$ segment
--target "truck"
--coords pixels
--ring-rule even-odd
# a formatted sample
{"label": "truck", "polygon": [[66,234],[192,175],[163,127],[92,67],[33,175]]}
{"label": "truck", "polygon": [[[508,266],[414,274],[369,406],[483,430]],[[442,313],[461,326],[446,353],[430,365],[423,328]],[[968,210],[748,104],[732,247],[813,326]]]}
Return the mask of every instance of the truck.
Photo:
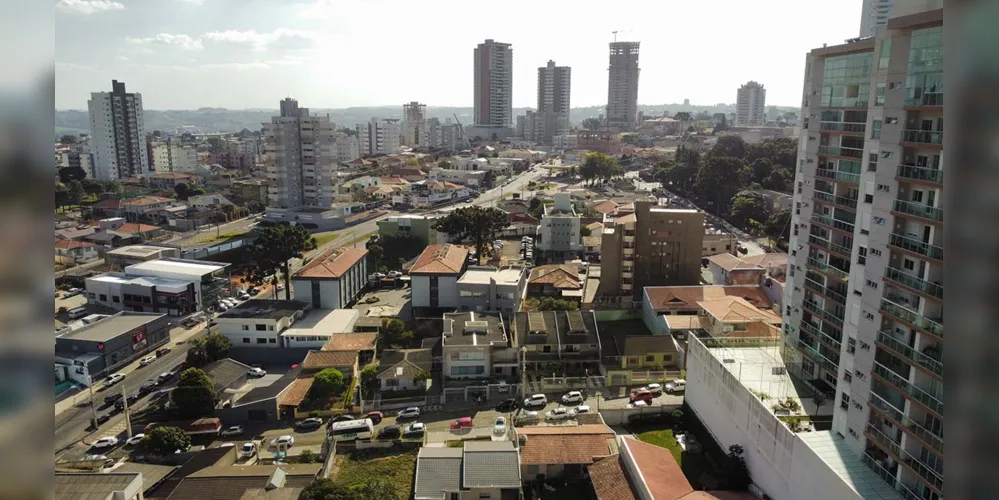
{"label": "truck", "polygon": [[191,421],[153,422],[149,424],[145,427],[144,432],[148,434],[153,428],[166,426],[179,428],[186,434],[190,436],[199,435],[218,435],[222,428],[222,423],[220,419],[212,417],[213,418],[202,418]]}

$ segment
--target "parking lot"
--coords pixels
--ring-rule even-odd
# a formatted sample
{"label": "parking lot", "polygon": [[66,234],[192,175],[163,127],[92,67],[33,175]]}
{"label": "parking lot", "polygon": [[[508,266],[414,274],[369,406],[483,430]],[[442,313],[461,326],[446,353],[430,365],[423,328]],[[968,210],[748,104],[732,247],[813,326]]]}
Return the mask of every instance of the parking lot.
{"label": "parking lot", "polygon": [[[411,318],[411,308],[406,306],[411,302],[411,290],[409,286],[405,286],[400,288],[386,288],[367,292],[359,298],[353,309],[359,310],[361,317],[365,317],[369,310],[374,311],[373,316],[396,317],[408,322]],[[371,297],[375,297],[379,300],[370,303],[366,302]]]}

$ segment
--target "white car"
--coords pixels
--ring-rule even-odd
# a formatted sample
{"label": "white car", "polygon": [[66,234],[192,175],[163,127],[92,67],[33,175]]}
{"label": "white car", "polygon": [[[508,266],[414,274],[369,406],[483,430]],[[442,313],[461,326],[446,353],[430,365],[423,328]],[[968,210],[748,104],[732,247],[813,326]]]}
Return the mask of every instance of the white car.
{"label": "white car", "polygon": [[147,366],[157,359],[155,355],[151,355],[145,357],[140,360],[140,366],[144,367]]}
{"label": "white car", "polygon": [[248,376],[258,377],[262,377],[268,374],[267,373],[266,371],[258,367],[251,367],[247,372]]}
{"label": "white car", "polygon": [[410,407],[402,410],[397,414],[397,418],[418,418],[420,415],[420,409],[417,407]]}
{"label": "white car", "polygon": [[655,383],[648,384],[648,385],[644,388],[655,395],[659,395],[663,392],[663,388],[661,384]]}
{"label": "white car", "polygon": [[294,440],[293,436],[288,435],[284,435],[274,439],[270,443],[271,447],[285,446],[289,447],[294,444]]}
{"label": "white car", "polygon": [[545,419],[554,421],[568,419],[570,415],[567,408],[559,407],[551,410],[545,414]]}
{"label": "white car", "polygon": [[499,436],[504,435],[507,431],[506,419],[502,415],[496,418],[493,430],[493,434]]}
{"label": "white car", "polygon": [[561,397],[561,399],[563,404],[573,404],[582,403],[584,400],[584,398],[580,391],[571,391]]}
{"label": "white car", "polygon": [[548,404],[547,397],[543,394],[535,394],[530,397],[524,400],[524,407],[536,407],[538,406],[543,407]]}
{"label": "white car", "polygon": [[414,422],[405,428],[403,433],[403,437],[416,435],[425,433],[426,429],[426,424],[418,422]]}
{"label": "white car", "polygon": [[646,401],[642,400],[637,400],[633,402],[628,404],[628,408],[646,407],[650,406]]}
{"label": "white car", "polygon": [[218,310],[223,311],[223,312],[228,310],[229,308],[227,304],[223,302],[220,301],[217,305]]}
{"label": "white car", "polygon": [[667,392],[674,392],[685,391],[685,387],[686,383],[684,379],[677,379],[667,384],[664,389]]}
{"label": "white car", "polygon": [[570,413],[573,417],[580,414],[586,414],[591,413],[591,407],[588,405],[580,405],[570,410]]}
{"label": "white car", "polygon": [[223,437],[233,436],[237,436],[242,435],[244,431],[242,426],[234,425],[236,426],[231,426],[221,431],[219,435]]}
{"label": "white car", "polygon": [[404,276],[403,275],[403,273],[399,271],[391,271],[389,272],[388,273],[388,277],[392,278],[396,278]]}
{"label": "white car", "polygon": [[93,443],[92,448],[99,449],[108,448],[113,447],[117,445],[119,441],[116,437],[102,437]]}
{"label": "white car", "polygon": [[247,300],[251,298],[251,297],[248,292],[243,291],[238,294],[238,298],[241,300]]}
{"label": "white car", "polygon": [[224,299],[225,303],[231,308],[237,307],[239,303],[236,299],[232,298],[228,298]]}
{"label": "white car", "polygon": [[240,456],[244,458],[250,458],[257,454],[257,445],[252,442],[247,442],[242,445],[240,452]]}
{"label": "white car", "polygon": [[139,433],[141,434],[137,434],[130,438],[126,440],[125,445],[128,446],[134,446],[138,445],[141,440],[145,437],[145,433]]}
{"label": "white car", "polygon": [[540,422],[540,413],[537,411],[529,411],[521,413],[515,420],[519,423],[522,424],[532,424]]}
{"label": "white car", "polygon": [[115,373],[110,376],[104,383],[104,387],[110,387],[120,382],[125,379],[125,375],[120,373]]}

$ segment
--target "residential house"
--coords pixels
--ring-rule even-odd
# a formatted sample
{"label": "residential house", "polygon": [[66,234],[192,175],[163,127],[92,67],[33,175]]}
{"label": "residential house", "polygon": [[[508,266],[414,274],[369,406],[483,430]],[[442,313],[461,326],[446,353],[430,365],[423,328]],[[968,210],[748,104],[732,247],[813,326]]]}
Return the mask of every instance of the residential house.
{"label": "residential house", "polygon": [[323,370],[330,368],[336,369],[344,375],[346,379],[352,379],[358,375],[359,371],[358,358],[358,351],[343,350],[333,351],[310,350],[301,364],[303,373],[317,373]]}
{"label": "residential house", "polygon": [[[389,392],[394,391],[427,390],[433,381],[429,375],[432,368],[432,354],[431,349],[387,349],[382,352],[379,361],[379,372],[377,376],[382,392]],[[389,394],[382,397],[390,398]]]}
{"label": "residential house", "polygon": [[345,309],[358,298],[367,283],[367,249],[349,248],[329,249],[293,275],[291,281],[294,299],[309,302],[314,308],[333,309]]}
{"label": "residential house", "polygon": [[708,257],[709,264],[708,268],[712,275],[712,283],[718,285],[743,285],[760,284],[766,274],[784,276],[788,260],[787,254],[779,253],[767,253],[744,257],[740,257],[727,253],[722,253]]}
{"label": "residential house", "polygon": [[427,246],[409,270],[411,278],[412,306],[416,312],[422,309],[429,309],[433,310],[444,309],[453,310],[459,307],[459,297],[457,281],[462,276],[468,264],[469,250],[464,246],[449,244]]}
{"label": "residential house", "polygon": [[365,327],[361,325],[369,318],[364,318],[358,317],[354,323],[354,332],[335,332],[321,349],[323,351],[349,351],[358,353],[358,361],[359,365],[366,365],[374,359],[377,342],[378,332],[363,332]]}
{"label": "residential house", "polygon": [[85,237],[85,241],[92,243],[100,247],[113,249],[126,245],[142,243],[142,238],[134,234],[121,233],[113,230],[101,230]]}
{"label": "residential house", "polygon": [[119,199],[105,199],[95,203],[89,207],[95,217],[123,217],[125,214],[125,200]]}
{"label": "residential house", "polygon": [[181,184],[189,184],[198,182],[198,175],[176,172],[165,172],[151,175],[149,178],[149,186],[155,189],[166,190],[174,190],[176,185]]}
{"label": "residential house", "polygon": [[234,346],[249,346],[278,348],[283,346],[279,343],[281,333],[304,316],[311,307],[311,303],[294,300],[266,300],[252,299],[242,303],[238,306],[221,313],[216,319],[218,332],[226,336]]}
{"label": "residential house", "polygon": [[679,319],[671,317],[680,316],[700,315],[703,311],[698,302],[731,296],[740,297],[758,308],[765,309],[770,309],[773,303],[759,285],[712,285],[710,286],[678,286],[646,287],[643,292],[642,314],[644,322],[651,332],[658,335],[669,333],[669,329],[666,323],[667,319]]}
{"label": "residential house", "polygon": [[596,200],[589,203],[588,208],[596,211],[603,215],[612,215],[616,213],[620,205],[614,201],[604,199],[606,200]]}
{"label": "residential house", "polygon": [[457,282],[458,296],[458,308],[463,311],[497,311],[509,316],[519,310],[527,275],[523,267],[509,266],[502,269],[490,266],[469,266]]}
{"label": "residential house", "polygon": [[221,194],[213,193],[215,194],[209,194],[192,196],[188,198],[187,203],[191,207],[199,211],[208,210],[218,210],[225,206],[234,206],[234,203]]}
{"label": "residential house", "polygon": [[527,369],[578,375],[597,374],[601,372],[600,361],[602,352],[600,335],[593,311],[545,311],[543,312],[517,312],[513,322],[514,335],[517,348],[525,348],[524,361]]}
{"label": "residential house", "polygon": [[225,464],[221,461],[216,465],[205,468],[182,479],[165,500],[289,500],[296,499],[303,489],[313,482],[323,467],[320,463],[265,465],[260,464],[250,465]]}
{"label": "residential house", "polygon": [[615,335],[605,334],[601,336],[602,358],[609,386],[626,386],[656,382],[662,383],[671,379],[669,374],[677,372],[680,361],[676,341],[671,335],[625,334],[615,332]]}
{"label": "residential house", "polygon": [[143,475],[139,473],[111,472],[104,473],[84,472],[77,473],[55,472],[53,480],[54,490],[54,500],[79,500],[85,498],[89,500],[131,500],[143,498]]}
{"label": "residential house", "polygon": [[518,366],[517,351],[511,348],[501,314],[483,314],[472,312],[448,313],[443,315],[444,327],[442,342],[443,350],[443,374],[449,379],[482,379],[494,376],[516,376]]}
{"label": "residential house", "polygon": [[57,230],[54,232],[56,240],[83,240],[85,237],[95,233],[99,229],[93,226],[81,226],[77,227],[71,227]]}
{"label": "residential house", "polygon": [[550,297],[580,301],[585,282],[585,274],[581,272],[581,266],[569,264],[552,264],[534,267],[531,271],[526,285],[526,297]]}
{"label": "residential house", "polygon": [[55,242],[55,263],[68,266],[78,265],[82,263],[91,262],[99,259],[98,247],[91,242],[66,239],[57,239]]}
{"label": "residential house", "polygon": [[123,200],[122,204],[124,215],[128,220],[133,221],[149,220],[147,214],[153,211],[167,207],[175,201],[173,199],[157,196],[141,196],[141,197]]}
{"label": "residential house", "polygon": [[545,478],[560,477],[568,479],[584,477],[586,468],[602,458],[618,454],[618,446],[614,431],[605,424],[584,424],[572,426],[528,426],[514,428],[518,439],[522,436],[527,437],[520,445],[521,476],[524,482],[534,483],[544,481]]}
{"label": "residential house", "polygon": [[444,448],[422,447],[418,456],[414,484],[413,500],[515,500],[521,497],[522,482],[519,449],[510,441],[467,441],[462,448]]}
{"label": "residential house", "polygon": [[165,230],[157,226],[139,223],[124,223],[116,229],[114,231],[120,234],[130,235],[143,241],[156,238],[164,234]]}

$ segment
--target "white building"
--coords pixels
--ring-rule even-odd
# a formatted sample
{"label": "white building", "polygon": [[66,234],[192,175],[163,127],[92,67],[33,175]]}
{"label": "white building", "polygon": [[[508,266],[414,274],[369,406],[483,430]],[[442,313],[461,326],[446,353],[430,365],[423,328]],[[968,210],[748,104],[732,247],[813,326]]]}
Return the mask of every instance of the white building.
{"label": "white building", "polygon": [[399,119],[384,119],[372,118],[369,123],[356,125],[361,156],[381,154],[386,155],[395,154],[401,151],[400,142],[402,131],[402,126]]}
{"label": "white building", "polygon": [[154,143],[152,148],[153,158],[153,165],[157,173],[177,172],[182,173],[194,172],[198,164],[198,152],[196,148],[191,146],[182,146],[178,143],[169,140],[165,142]]}
{"label": "white building", "polygon": [[859,33],[859,37],[875,36],[877,27],[886,25],[888,20],[892,16],[894,4],[894,0],[863,0]]}
{"label": "white building", "polygon": [[[511,134],[514,121],[512,109],[512,44],[496,42],[490,38],[474,49],[474,128],[492,132],[500,136],[507,136]],[[493,135],[486,132],[487,137]]]}
{"label": "white building", "polygon": [[148,277],[130,276],[124,273],[107,273],[85,279],[86,294],[88,303],[106,307],[117,311],[158,312],[176,316],[181,316],[201,310],[201,287],[196,285],[190,280],[146,276]]}
{"label": "white building", "polygon": [[640,42],[622,42],[610,42],[607,118],[607,126],[627,130],[633,130],[637,124],[637,103],[640,68],[638,67]]}
{"label": "white building", "polygon": [[333,141],[334,131],[328,116],[310,116],[307,108],[299,108],[295,99],[287,98],[280,102],[280,116],[272,117],[271,122],[264,124],[264,149],[262,159],[268,177],[268,206],[274,208],[287,208],[308,207],[329,208],[335,201],[335,166],[336,154]]}
{"label": "white building", "polygon": [[123,271],[127,277],[146,277],[163,278],[184,281],[189,281],[195,284],[195,292],[193,296],[195,300],[194,310],[200,310],[214,305],[219,297],[231,295],[231,284],[228,272],[229,263],[169,258],[165,259],[152,260],[126,266]]}
{"label": "white building", "polygon": [[479,188],[485,186],[489,175],[489,171],[475,171],[435,168],[433,168],[429,173],[429,178],[436,180],[458,184],[465,186]]}
{"label": "white building", "polygon": [[202,195],[192,196],[188,198],[187,203],[190,207],[200,210],[218,209],[224,206],[230,206],[234,205],[230,200],[221,194],[216,193]]}
{"label": "white building", "polygon": [[537,109],[543,123],[541,136],[534,140],[550,145],[554,136],[567,133],[569,129],[569,113],[571,106],[570,96],[571,82],[571,68],[567,66],[556,66],[554,61],[549,60],[546,66],[538,68],[538,100]]}
{"label": "white building", "polygon": [[358,298],[367,283],[368,270],[367,263],[368,250],[357,248],[343,248],[329,250],[311,262],[293,275],[291,282],[294,299],[310,303],[314,308],[335,309],[346,308]]}
{"label": "white building", "polygon": [[336,161],[339,163],[345,163],[360,158],[361,154],[357,135],[350,135],[339,131],[334,137]]}
{"label": "white building", "polygon": [[227,337],[235,348],[243,346],[279,348],[284,346],[280,341],[280,335],[297,321],[305,316],[310,307],[309,303],[293,300],[264,300],[250,299],[236,307],[223,312],[216,317],[218,332]]}
{"label": "white building", "polygon": [[545,211],[538,228],[538,237],[535,243],[538,253],[537,257],[544,262],[560,263],[581,257],[583,249],[580,217],[576,214],[571,202],[570,193],[557,193],[555,197],[555,205],[545,206]]}
{"label": "white building", "polygon": [[574,149],[578,148],[578,136],[575,134],[556,135],[552,141],[553,149],[557,151],[562,151]]}
{"label": "white building", "polygon": [[754,81],[750,81],[739,88],[737,94],[737,109],[736,113],[735,126],[743,126],[764,125],[766,121],[765,110],[766,91],[763,85]]}
{"label": "white building", "polygon": [[408,272],[411,276],[412,308],[449,309],[453,310],[459,307],[457,282],[466,269],[469,251],[466,247],[452,244],[428,245]]}
{"label": "white building", "polygon": [[90,147],[94,157],[93,178],[103,180],[113,180],[150,175],[150,163],[145,140],[145,132],[141,93],[126,93],[124,82],[112,80],[112,92],[92,92],[88,105],[91,129]]}

